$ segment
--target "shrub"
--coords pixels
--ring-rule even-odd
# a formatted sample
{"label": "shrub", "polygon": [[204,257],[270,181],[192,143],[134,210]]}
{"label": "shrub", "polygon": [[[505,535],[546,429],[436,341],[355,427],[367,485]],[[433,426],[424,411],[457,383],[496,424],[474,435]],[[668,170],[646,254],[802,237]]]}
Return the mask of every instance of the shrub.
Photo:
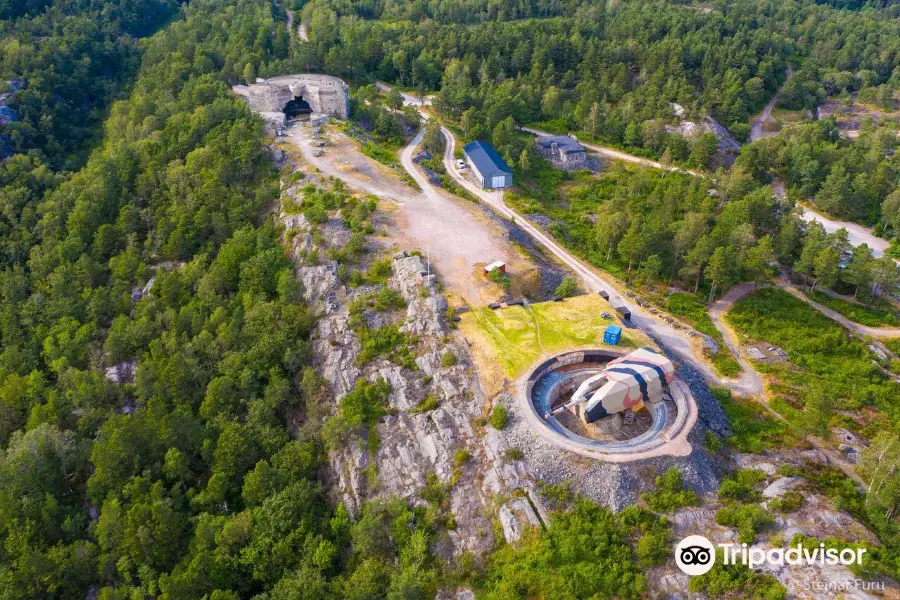
{"label": "shrub", "polygon": [[410,414],[417,414],[427,412],[439,408],[440,404],[436,396],[428,393],[418,405],[410,410]]}
{"label": "shrub", "polygon": [[508,411],[504,405],[500,404],[493,409],[490,418],[490,422],[491,426],[498,430],[502,430],[508,422]]}
{"label": "shrub", "polygon": [[510,278],[503,272],[499,269],[495,269],[488,272],[486,276],[488,280],[500,286],[505,288],[510,285]]}
{"label": "shrub", "polygon": [[549,484],[541,483],[540,486],[541,495],[554,507],[561,508],[571,503],[574,499],[574,495],[571,489],[571,481],[563,481],[557,484]]}
{"label": "shrub", "polygon": [[515,447],[507,449],[504,453],[504,460],[509,462],[513,462],[521,460],[524,456],[523,451],[519,448]]}
{"label": "shrub", "polygon": [[349,425],[356,426],[376,423],[380,417],[386,414],[385,403],[391,390],[390,385],[383,379],[379,378],[374,384],[361,379],[357,381],[353,389],[339,401],[341,416]]}
{"label": "shrub", "polygon": [[448,348],[443,353],[441,357],[441,363],[443,367],[448,368],[453,366],[457,364],[457,357],[454,351]]}
{"label": "shrub", "polygon": [[716,513],[716,522],[721,525],[737,529],[739,534],[738,541],[742,543],[752,544],[758,532],[775,521],[765,509],[757,505],[732,504],[724,507]]}
{"label": "shrub", "polygon": [[460,449],[454,453],[453,461],[455,466],[459,467],[471,460],[471,456],[470,452],[464,449]]}
{"label": "shrub", "polygon": [[658,512],[670,512],[679,508],[698,504],[698,499],[694,490],[684,488],[682,472],[676,467],[670,467],[663,476],[656,476],[655,483],[659,489],[650,493],[643,494],[642,498],[648,505],[651,510]]}
{"label": "shrub", "polygon": [[784,513],[793,512],[799,509],[803,503],[803,495],[795,491],[788,491],[779,498],[775,498],[768,502],[769,509]]}
{"label": "shrub", "polygon": [[363,327],[357,331],[361,346],[361,350],[356,361],[358,365],[367,364],[379,356],[386,355],[393,363],[413,369],[417,366],[409,346],[415,343],[417,339],[400,331],[396,325],[386,325],[378,329],[374,330]]}
{"label": "shrub", "polygon": [[759,493],[753,489],[755,485],[766,478],[765,472],[754,469],[743,469],[736,472],[722,482],[718,494],[720,499],[724,500],[741,501],[759,501]]}
{"label": "shrub", "polygon": [[566,276],[554,291],[555,295],[565,298],[575,295],[578,291],[578,284],[576,279],[570,276]]}
{"label": "shrub", "polygon": [[639,568],[647,568],[665,563],[672,557],[672,543],[671,528],[666,525],[657,525],[648,531],[639,538],[635,548],[638,560],[637,564]]}
{"label": "shrub", "polygon": [[756,573],[743,565],[723,565],[724,560],[717,559],[715,565],[708,573],[690,578],[689,587],[690,592],[706,592],[708,598],[721,598],[725,597],[744,598],[758,600],[781,600],[787,596],[787,589],[773,576],[769,574]]}

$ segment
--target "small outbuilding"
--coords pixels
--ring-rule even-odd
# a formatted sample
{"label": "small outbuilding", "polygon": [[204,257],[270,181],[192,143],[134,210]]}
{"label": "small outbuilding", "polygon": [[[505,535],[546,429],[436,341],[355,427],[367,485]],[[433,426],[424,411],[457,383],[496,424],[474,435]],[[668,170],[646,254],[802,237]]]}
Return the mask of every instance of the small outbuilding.
{"label": "small outbuilding", "polygon": [[506,274],[506,263],[500,261],[496,261],[484,267],[484,274],[486,275],[494,270],[498,270],[502,273]]}
{"label": "small outbuilding", "polygon": [[538,136],[537,141],[537,149],[539,154],[550,161],[555,167],[566,170],[575,170],[587,168],[588,164],[586,150],[574,139],[565,135],[559,136]]}
{"label": "small outbuilding", "polygon": [[502,189],[512,186],[512,171],[492,145],[479,141],[469,143],[463,149],[466,162],[475,174],[484,189]]}

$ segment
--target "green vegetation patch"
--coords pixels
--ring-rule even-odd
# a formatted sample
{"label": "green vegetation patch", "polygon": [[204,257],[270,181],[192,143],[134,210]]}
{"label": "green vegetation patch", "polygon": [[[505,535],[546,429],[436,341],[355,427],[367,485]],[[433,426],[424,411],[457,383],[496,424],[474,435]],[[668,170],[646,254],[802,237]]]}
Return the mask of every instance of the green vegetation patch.
{"label": "green vegetation patch", "polygon": [[718,341],[720,345],[724,342],[722,334],[715,326],[709,314],[707,305],[702,302],[696,295],[680,292],[675,292],[668,295],[665,308],[670,313],[685,320],[698,331]]}
{"label": "green vegetation patch", "polygon": [[805,291],[806,295],[816,302],[837,312],[853,322],[872,327],[887,326],[900,326],[900,320],[897,316],[897,311],[888,305],[870,306],[855,303],[818,291],[811,292]]}
{"label": "green vegetation patch", "polygon": [[658,489],[654,491],[641,496],[651,510],[658,512],[670,512],[686,506],[698,505],[698,498],[694,490],[684,487],[682,472],[676,467],[671,467],[661,476],[655,477],[655,483]]}
{"label": "green vegetation patch", "polygon": [[510,598],[619,598],[625,600],[642,598],[646,591],[647,581],[636,563],[635,551],[629,543],[631,528],[620,523],[611,511],[586,500],[577,500],[568,512],[554,514],[546,532],[529,535],[516,547],[506,545],[490,556],[485,573],[476,578],[476,587],[487,600],[498,600]]}
{"label": "green vegetation patch", "polygon": [[756,454],[764,453],[767,449],[793,446],[799,441],[795,433],[787,424],[773,416],[759,403],[753,400],[734,398],[729,389],[711,385],[711,391],[722,407],[732,425],[733,433],[727,440],[730,445],[739,451]]}
{"label": "green vegetation patch", "polygon": [[[790,361],[769,363],[767,370],[780,386],[772,389],[778,393],[775,399],[796,410],[784,415],[803,431],[820,435],[827,433],[827,426],[835,408],[857,411],[866,407],[873,407],[888,417],[890,426],[897,427],[900,422],[900,407],[896,402],[900,389],[900,385],[887,379],[872,362],[873,356],[862,341],[848,334],[843,328],[802,301],[781,290],[765,289],[744,298],[725,316],[735,329],[752,340],[760,340],[786,349]],[[772,406],[779,406],[773,399]]]}
{"label": "green vegetation patch", "polygon": [[[559,302],[548,302],[533,304],[526,308],[517,306],[495,310],[483,308],[462,314],[461,327],[468,339],[473,340],[473,350],[480,369],[485,368],[489,372],[501,367],[501,377],[515,378],[520,375],[543,354],[581,347],[603,347],[602,338],[607,325],[619,323],[612,317],[602,318],[601,313],[613,314],[612,307],[598,295],[582,295]],[[626,348],[650,343],[638,331],[625,330],[619,345]]]}

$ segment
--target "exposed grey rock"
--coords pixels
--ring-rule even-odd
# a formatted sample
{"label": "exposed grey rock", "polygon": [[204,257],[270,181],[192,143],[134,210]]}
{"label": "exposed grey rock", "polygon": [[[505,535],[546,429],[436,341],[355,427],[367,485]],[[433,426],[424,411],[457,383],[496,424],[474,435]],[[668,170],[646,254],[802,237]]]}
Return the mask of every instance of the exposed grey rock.
{"label": "exposed grey rock", "polygon": [[523,525],[534,527],[540,526],[540,521],[528,501],[520,497],[505,503],[500,507],[498,516],[505,538],[508,543],[513,543],[519,540],[524,532]]}
{"label": "exposed grey rock", "polygon": [[297,268],[296,274],[303,286],[305,297],[307,301],[314,305],[320,302],[324,303],[324,310],[327,315],[337,310],[337,304],[333,300],[341,285],[337,275],[337,269],[338,265],[336,261],[330,261],[323,264],[312,266],[304,266]]}
{"label": "exposed grey rock", "polygon": [[108,380],[116,384],[131,383],[134,381],[134,377],[137,364],[136,359],[119,363],[106,369],[105,375]]}
{"label": "exposed grey rock", "polygon": [[460,588],[453,590],[440,590],[435,597],[435,600],[475,600],[476,596],[472,590],[467,588]]}
{"label": "exposed grey rock", "polygon": [[782,477],[767,486],[762,493],[763,497],[768,498],[777,498],[794,489],[803,483],[803,479],[798,477]]}
{"label": "exposed grey rock", "polygon": [[701,341],[703,348],[709,351],[712,356],[717,356],[720,350],[719,344],[715,340],[708,336],[702,335]]}

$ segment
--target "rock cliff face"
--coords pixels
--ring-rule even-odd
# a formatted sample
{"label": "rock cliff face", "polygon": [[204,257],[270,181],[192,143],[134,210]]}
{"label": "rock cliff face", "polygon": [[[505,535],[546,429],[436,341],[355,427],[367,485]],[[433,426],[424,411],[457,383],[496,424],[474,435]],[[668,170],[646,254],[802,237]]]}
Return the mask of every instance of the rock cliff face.
{"label": "rock cliff face", "polygon": [[[364,286],[350,291],[341,283],[336,262],[296,268],[308,301],[319,310],[320,316],[312,345],[316,370],[327,382],[334,399],[335,413],[339,399],[348,393],[359,379],[374,381],[382,377],[390,386],[390,413],[377,424],[378,447],[373,453],[367,440],[357,437],[330,456],[329,475],[334,495],[353,512],[358,512],[366,500],[389,495],[424,505],[419,493],[436,479],[445,489],[456,526],[438,544],[437,551],[446,556],[465,552],[483,553],[494,545],[494,518],[500,518],[505,537],[516,540],[525,528],[541,522],[530,502],[521,497],[509,500],[516,490],[533,490],[522,461],[505,459],[508,446],[502,434],[479,421],[485,403],[463,341],[448,327],[447,303],[422,257],[402,252],[392,256],[392,276],[386,284],[401,294],[408,307],[398,315],[364,314],[363,318],[372,328],[391,322],[400,325],[400,330],[419,339],[415,346],[415,369],[400,366],[382,357],[359,366],[360,341],[351,326],[350,302],[364,294],[377,292],[380,286]],[[298,228],[300,233],[293,238],[296,248],[304,250],[312,243],[303,217],[282,215],[282,221],[288,229]],[[321,225],[316,239],[339,241],[346,230],[338,218]],[[414,411],[427,397],[439,405],[432,410]],[[468,461],[456,459],[457,451],[468,452]]]}

